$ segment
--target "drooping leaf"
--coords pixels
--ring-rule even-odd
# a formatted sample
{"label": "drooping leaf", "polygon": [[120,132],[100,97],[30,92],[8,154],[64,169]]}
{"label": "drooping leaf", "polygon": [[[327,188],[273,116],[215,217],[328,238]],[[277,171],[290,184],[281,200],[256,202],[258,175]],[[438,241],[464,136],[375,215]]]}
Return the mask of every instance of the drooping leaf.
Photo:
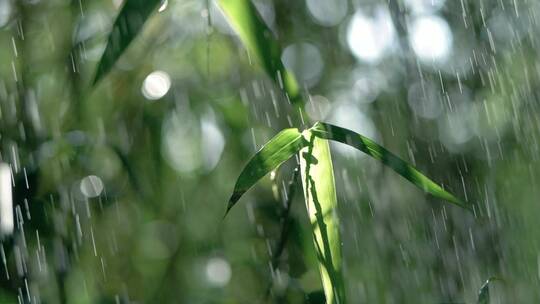
{"label": "drooping leaf", "polygon": [[310,134],[309,145],[300,151],[300,162],[304,195],[309,218],[313,228],[313,238],[317,255],[324,293],[328,304],[346,303],[344,283],[342,272],[342,266],[341,245],[339,231],[339,221],[337,213],[337,201],[332,162],[328,141]]}
{"label": "drooping leaf", "polygon": [[280,85],[293,104],[300,104],[302,100],[299,86],[293,74],[285,68],[281,60],[281,49],[273,34],[259,14],[257,10],[250,0],[219,0],[220,7],[222,8],[230,23],[239,36],[250,56],[254,57],[262,66],[267,74],[279,85]]}
{"label": "drooping leaf", "polygon": [[277,168],[308,144],[303,134],[295,128],[284,129],[262,147],[251,159],[245,167],[238,178],[234,188],[234,191],[228,203],[227,209],[227,213],[246,191],[250,189],[255,183],[271,171]]}
{"label": "drooping leaf", "polygon": [[367,154],[383,163],[415,185],[434,196],[445,200],[459,206],[470,210],[470,207],[464,203],[452,194],[446,191],[441,187],[409,164],[372,140],[366,137],[347,129],[332,125],[327,123],[318,122],[310,129],[315,136],[326,139],[337,141],[353,147]]}
{"label": "drooping leaf", "polygon": [[142,28],[145,22],[161,1],[162,0],[126,0],[113,25],[110,35],[109,35],[105,50],[98,64],[93,83],[93,85],[97,84],[111,69]]}

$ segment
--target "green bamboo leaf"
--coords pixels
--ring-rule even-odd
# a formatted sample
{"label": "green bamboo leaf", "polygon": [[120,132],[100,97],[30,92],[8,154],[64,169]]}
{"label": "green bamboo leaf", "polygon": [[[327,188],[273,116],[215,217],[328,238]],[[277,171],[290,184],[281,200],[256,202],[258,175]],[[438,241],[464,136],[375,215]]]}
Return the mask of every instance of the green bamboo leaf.
{"label": "green bamboo leaf", "polygon": [[318,122],[310,129],[314,135],[322,138],[337,141],[353,147],[363,152],[380,161],[408,180],[415,185],[434,196],[445,200],[466,209],[470,210],[470,207],[457,198],[452,194],[446,191],[441,187],[412,166],[372,140],[350,130],[322,122]]}
{"label": "green bamboo leaf", "polygon": [[281,86],[293,104],[301,104],[302,100],[299,86],[294,76],[290,71],[286,70],[281,60],[281,49],[273,34],[260,16],[257,10],[250,0],[219,0],[220,7],[222,8],[230,23],[239,36],[250,55],[254,57],[262,66],[267,74],[277,83]]}
{"label": "green bamboo leaf", "polygon": [[300,151],[300,162],[305,201],[308,213],[313,229],[313,238],[318,258],[321,277],[326,303],[333,304],[346,303],[344,283],[342,275],[342,266],[341,245],[339,231],[339,221],[337,213],[337,201],[332,161],[328,141],[310,134],[309,145]]}
{"label": "green bamboo leaf", "polygon": [[234,205],[246,191],[250,189],[255,183],[271,171],[279,167],[284,162],[290,158],[308,144],[303,134],[295,128],[284,129],[262,147],[252,158],[244,168],[236,182],[233,193],[228,203],[226,214]]}
{"label": "green bamboo leaf", "polygon": [[161,1],[162,0],[126,0],[121,10],[114,23],[110,34],[107,43],[105,50],[98,65],[95,76],[93,81],[93,85],[97,84],[110,70],[126,49],[142,28],[145,22]]}

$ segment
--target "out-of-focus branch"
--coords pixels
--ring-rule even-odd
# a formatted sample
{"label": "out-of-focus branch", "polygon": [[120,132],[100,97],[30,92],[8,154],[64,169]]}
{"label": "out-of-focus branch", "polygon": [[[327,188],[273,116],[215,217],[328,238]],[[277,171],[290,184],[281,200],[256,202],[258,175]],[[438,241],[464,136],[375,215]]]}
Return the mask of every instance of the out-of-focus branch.
{"label": "out-of-focus branch", "polygon": [[[292,178],[289,182],[287,190],[286,195],[285,209],[283,210],[282,217],[281,233],[277,244],[271,258],[271,267],[274,269],[278,268],[281,256],[283,252],[288,238],[291,221],[290,215],[290,211],[291,207],[294,197],[296,189],[296,185],[299,179],[298,179],[301,166],[297,165],[293,172]],[[273,284],[271,282],[267,289],[265,297],[268,298]]]}

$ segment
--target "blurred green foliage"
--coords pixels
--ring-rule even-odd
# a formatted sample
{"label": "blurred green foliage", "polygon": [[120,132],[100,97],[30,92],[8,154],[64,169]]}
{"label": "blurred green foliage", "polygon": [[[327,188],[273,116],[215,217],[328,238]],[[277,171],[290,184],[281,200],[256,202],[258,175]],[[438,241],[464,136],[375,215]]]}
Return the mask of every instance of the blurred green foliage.
{"label": "blurred green foliage", "polygon": [[[0,160],[13,166],[16,232],[1,243],[0,302],[87,303],[256,303],[260,302],[319,303],[321,285],[304,206],[298,196],[292,203],[288,242],[276,269],[271,268],[271,254],[279,239],[287,185],[294,160],[247,193],[244,203],[221,222],[234,181],[253,152],[291,122],[286,114],[293,111],[278,87],[251,60],[212,1],[195,0],[161,2],[116,65],[94,90],[90,84],[122,1],[0,0]],[[337,183],[347,297],[353,303],[404,303],[475,302],[482,282],[493,274],[506,280],[489,291],[492,303],[537,303],[540,299],[539,277],[538,181],[539,173],[538,43],[540,6],[534,1],[390,1],[335,1],[336,5],[317,14],[318,1],[257,0],[255,4],[285,50],[282,59],[297,76],[302,93],[308,97],[307,114],[372,137],[475,206],[475,215],[442,205],[371,160],[335,145],[334,168]],[[378,61],[367,62],[351,49],[348,33],[357,16],[386,16],[390,16],[395,29],[394,41]],[[442,61],[419,59],[419,49],[409,45],[416,19],[436,15],[447,23],[452,35],[450,54]],[[334,20],[321,18],[337,16],[339,3],[345,3],[345,15]],[[352,32],[352,40],[363,36]]]}

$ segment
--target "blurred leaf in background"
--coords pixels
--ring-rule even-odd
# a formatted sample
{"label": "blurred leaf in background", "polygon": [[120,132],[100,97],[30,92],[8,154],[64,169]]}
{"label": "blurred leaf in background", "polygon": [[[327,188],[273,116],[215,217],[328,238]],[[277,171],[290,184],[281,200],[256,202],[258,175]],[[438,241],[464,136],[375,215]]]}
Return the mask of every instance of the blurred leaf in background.
{"label": "blurred leaf in background", "polygon": [[[315,301],[322,287],[316,264],[305,208],[297,194],[290,207],[290,234],[276,270],[271,265],[271,251],[279,241],[292,162],[245,193],[242,201],[223,223],[223,206],[245,161],[281,130],[290,126],[292,107],[278,85],[255,66],[255,53],[245,50],[216,2],[199,0],[139,2],[150,9],[134,14],[137,34],[108,73],[90,90],[117,17],[128,7],[126,1],[0,0],[0,162],[11,166],[14,233],[3,239],[0,248],[0,300],[9,303],[173,303],[250,303],[262,301],[271,283],[270,301],[296,303]],[[348,145],[332,144],[347,298],[356,303],[428,303],[477,301],[478,287],[492,273],[506,279],[489,290],[491,303],[536,303],[540,301],[538,270],[540,230],[537,226],[540,137],[538,46],[540,6],[535,1],[407,0],[385,1],[255,0],[251,3],[283,50],[277,55],[295,78],[306,103],[305,121],[325,121],[373,139],[475,207],[473,214],[445,206]]]}
{"label": "blurred leaf in background", "polygon": [[94,80],[94,85],[109,72],[118,59],[141,30],[146,20],[162,0],[129,0],[124,3],[116,19],[110,32],[104,52],[98,65]]}

